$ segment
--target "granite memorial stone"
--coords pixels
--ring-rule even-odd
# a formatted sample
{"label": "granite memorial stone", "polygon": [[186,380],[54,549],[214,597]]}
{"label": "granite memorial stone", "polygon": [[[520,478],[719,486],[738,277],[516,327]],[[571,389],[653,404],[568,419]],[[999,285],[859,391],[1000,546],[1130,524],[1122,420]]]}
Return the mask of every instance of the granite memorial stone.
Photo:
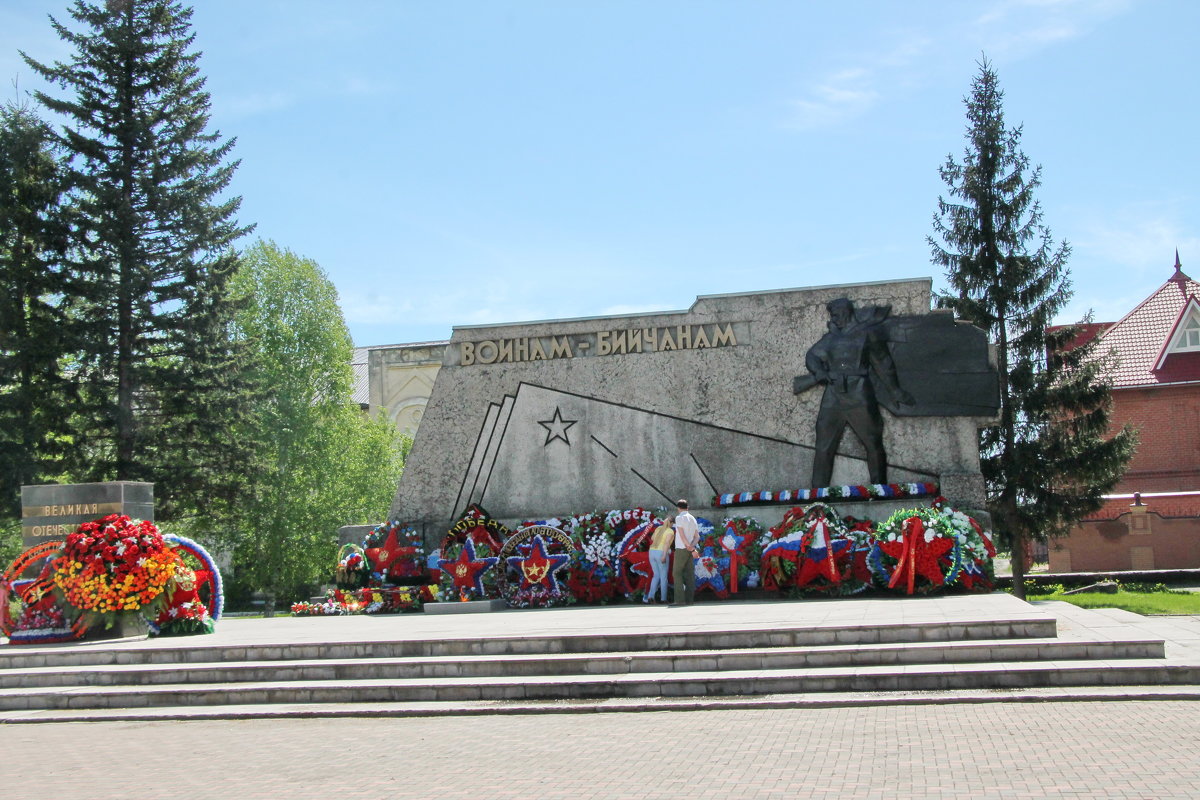
{"label": "granite memorial stone", "polygon": [[[868,483],[879,474],[859,437],[844,437],[829,448],[828,475],[812,473],[822,401],[820,392],[793,393],[793,377],[804,370],[805,354],[830,333],[832,300],[867,314],[870,324],[852,332],[847,358],[859,341],[858,364],[891,360],[896,379],[871,382],[880,421],[878,440],[887,478],[894,482],[936,482],[954,506],[971,510],[985,504],[976,433],[995,417],[997,380],[984,333],[941,312],[931,312],[930,279],[701,296],[686,311],[454,328],[389,516],[425,527],[432,542],[473,502],[510,526],[562,515],[638,507],[668,507],[678,496],[692,499],[693,513],[719,520],[722,512],[707,507],[707,499],[723,493],[814,486],[818,477],[835,485]],[[755,517],[772,525],[771,510],[756,509]],[[851,507],[846,513],[871,516]]]}
{"label": "granite memorial stone", "polygon": [[48,541],[63,539],[81,524],[112,513],[125,514],[134,519],[154,521],[154,483],[118,481],[113,482],[78,484],[51,484],[22,486],[22,523],[23,545],[27,548]]}

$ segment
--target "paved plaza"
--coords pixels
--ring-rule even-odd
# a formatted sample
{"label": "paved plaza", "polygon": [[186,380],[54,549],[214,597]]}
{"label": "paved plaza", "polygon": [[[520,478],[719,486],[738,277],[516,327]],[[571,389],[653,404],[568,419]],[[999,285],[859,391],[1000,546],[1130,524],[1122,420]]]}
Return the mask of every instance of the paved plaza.
{"label": "paved plaza", "polygon": [[1200,707],[1197,703],[1124,701],[849,708],[377,719],[300,719],[142,723],[76,723],[2,726],[5,797],[102,798],[232,798],[239,800],[394,798],[720,798],[807,798],[853,800],[861,798],[1174,798],[1190,800],[1200,797]]}
{"label": "paved plaza", "polygon": [[[965,702],[919,693],[892,705],[862,705],[864,697],[840,707],[753,707],[761,699],[747,698],[749,707],[722,708],[699,697],[690,710],[406,717],[305,717],[302,707],[293,716],[263,719],[208,719],[198,707],[193,717],[160,721],[33,722],[1,725],[0,771],[6,796],[94,800],[178,797],[244,800],[326,798],[535,798],[881,798],[1200,798],[1200,694],[1195,687],[1108,687],[1083,689],[1091,699],[1066,701],[1074,689],[1026,691],[1022,703],[986,691],[989,702]],[[533,635],[553,628],[560,636],[644,628],[663,630],[776,625],[800,621],[834,625],[865,618],[958,620],[983,613],[1056,617],[1060,638],[1126,634],[1132,629],[1167,641],[1167,660],[1195,663],[1200,657],[1200,618],[1148,618],[1114,610],[1087,615],[1064,603],[1027,605],[1003,593],[985,596],[785,603],[704,603],[684,609],[620,606],[492,615],[366,617],[222,621],[212,641],[225,647],[274,642],[374,641],[401,635],[409,639]],[[156,649],[179,643],[161,639],[106,646]],[[61,648],[84,651],[97,645],[82,643]]]}

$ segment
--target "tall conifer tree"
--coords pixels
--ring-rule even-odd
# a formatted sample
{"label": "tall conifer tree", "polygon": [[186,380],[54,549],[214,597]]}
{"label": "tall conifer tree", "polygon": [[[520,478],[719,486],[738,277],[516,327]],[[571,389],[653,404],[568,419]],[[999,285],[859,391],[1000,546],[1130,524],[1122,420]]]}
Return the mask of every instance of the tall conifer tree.
{"label": "tall conifer tree", "polygon": [[950,290],[939,298],[941,304],[985,330],[996,345],[1001,397],[999,423],[981,431],[981,464],[988,491],[989,506],[998,530],[1007,536],[1012,549],[1014,591],[1022,598],[1028,539],[1063,534],[1083,516],[1101,507],[1101,495],[1117,483],[1134,448],[1135,434],[1126,427],[1108,439],[1110,394],[1104,378],[1105,358],[1094,352],[1094,340],[1083,342],[1077,326],[1051,328],[1051,322],[1073,295],[1066,262],[1071,250],[1065,242],[1055,247],[1033,192],[1040,184],[1040,167],[1032,168],[1020,148],[1021,127],[1006,129],[997,75],[985,58],[965,103],[967,111],[967,143],[962,164],[949,157],[939,173],[951,191],[949,200],[940,197],[929,242],[934,262],[945,268]]}
{"label": "tall conifer tree", "polygon": [[167,518],[197,503],[208,507],[233,497],[237,483],[230,469],[246,463],[249,444],[238,434],[242,414],[248,411],[236,345],[229,332],[233,311],[227,284],[239,265],[233,243],[248,230],[235,221],[241,198],[224,196],[238,163],[228,159],[235,141],[208,130],[210,104],[190,31],[191,10],[175,0],[76,0],[69,11],[78,31],[50,18],[55,30],[74,50],[71,61],[45,65],[22,53],[31,68],[69,93],[61,98],[38,92],[37,98],[65,121],[57,138],[70,156],[83,231],[71,266],[81,279],[77,315],[88,334],[76,375],[81,385],[81,477],[96,480],[145,480],[155,482],[160,515]]}
{"label": "tall conifer tree", "polygon": [[19,486],[37,482],[60,468],[57,459],[67,442],[67,408],[72,395],[66,374],[67,355],[73,351],[72,328],[64,301],[74,295],[70,277],[60,264],[68,248],[70,225],[65,202],[68,185],[65,167],[55,150],[50,129],[28,106],[13,104],[0,108],[0,493],[0,516],[19,517]]}

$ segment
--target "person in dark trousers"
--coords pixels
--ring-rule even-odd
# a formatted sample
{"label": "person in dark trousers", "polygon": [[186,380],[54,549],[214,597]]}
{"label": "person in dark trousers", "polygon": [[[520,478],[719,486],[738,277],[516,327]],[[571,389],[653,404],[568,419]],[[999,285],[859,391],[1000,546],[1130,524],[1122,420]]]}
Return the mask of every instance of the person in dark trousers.
{"label": "person in dark trousers", "polygon": [[688,512],[688,500],[680,499],[676,503],[677,512],[675,518],[675,542],[674,561],[672,573],[675,593],[674,598],[676,605],[690,605],[694,602],[695,590],[695,572],[694,561],[698,554],[699,530],[697,520]]}

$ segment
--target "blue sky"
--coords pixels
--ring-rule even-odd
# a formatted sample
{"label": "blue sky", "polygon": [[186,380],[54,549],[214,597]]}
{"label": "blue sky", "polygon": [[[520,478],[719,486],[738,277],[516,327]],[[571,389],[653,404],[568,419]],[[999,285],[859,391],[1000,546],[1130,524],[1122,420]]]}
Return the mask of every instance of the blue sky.
{"label": "blue sky", "polygon": [[[936,172],[949,153],[961,159],[965,124],[963,101],[984,52],[999,72],[1009,124],[1024,124],[1023,151],[1044,170],[1038,197],[1055,239],[1070,242],[1075,296],[1062,322],[1094,309],[1098,320],[1116,320],[1170,276],[1176,247],[1187,271],[1200,277],[1200,169],[1196,159],[1199,4],[1188,0],[1010,0],[949,1],[467,0],[203,0],[192,19],[213,105],[213,127],[238,140],[234,191],[243,196],[242,221],[258,223],[254,233],[319,262],[337,286],[351,333],[359,346],[448,338],[454,325],[687,308],[696,295],[930,276],[943,283],[925,241],[943,186]],[[67,0],[6,0],[0,8],[0,99],[40,86],[15,50],[49,61],[68,57],[45,15],[67,21]]]}

